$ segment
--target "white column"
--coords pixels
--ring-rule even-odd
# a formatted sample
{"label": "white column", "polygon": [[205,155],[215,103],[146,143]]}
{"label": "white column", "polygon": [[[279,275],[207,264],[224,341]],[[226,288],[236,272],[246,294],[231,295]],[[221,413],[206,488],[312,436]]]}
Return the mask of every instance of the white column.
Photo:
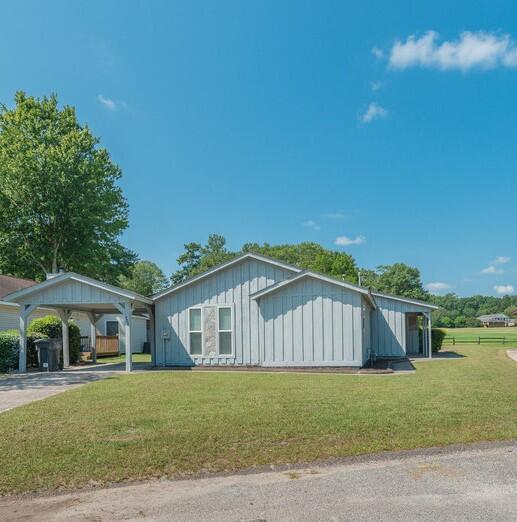
{"label": "white column", "polygon": [[428,353],[429,358],[432,358],[432,319],[431,312],[428,312],[428,339],[429,351],[429,355]]}
{"label": "white column", "polygon": [[22,305],[22,309],[20,314],[19,323],[19,335],[20,333],[19,342],[19,367],[18,371],[21,373],[25,373],[27,370],[27,329],[28,319],[31,313],[36,307],[33,305]]}
{"label": "white column", "polygon": [[150,324],[149,334],[150,336],[149,343],[150,341],[151,361],[153,366],[156,366],[156,351],[155,328],[155,322],[154,311],[153,306],[147,306],[148,311]]}
{"label": "white column", "polygon": [[96,340],[97,330],[96,325],[102,316],[102,314],[96,314],[88,311],[87,316],[90,323],[90,342],[92,362],[95,363],[97,362],[96,345]]}
{"label": "white column", "polygon": [[130,302],[116,304],[116,305],[122,315],[125,328],[125,367],[127,372],[132,372],[132,362],[131,339],[132,311],[132,306]]}
{"label": "white column", "polygon": [[69,356],[69,335],[68,322],[70,315],[70,310],[58,310],[58,313],[61,319],[62,327],[62,337],[63,359],[63,366],[66,370],[70,365]]}

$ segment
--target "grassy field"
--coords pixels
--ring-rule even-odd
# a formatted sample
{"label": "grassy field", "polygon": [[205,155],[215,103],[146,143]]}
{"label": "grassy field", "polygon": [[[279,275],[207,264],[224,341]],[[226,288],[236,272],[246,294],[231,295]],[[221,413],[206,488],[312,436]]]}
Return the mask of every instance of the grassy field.
{"label": "grassy field", "polygon": [[395,376],[213,372],[162,372],[115,376],[0,415],[0,493],[85,485],[92,479],[101,483],[159,476],[181,476],[202,472],[227,471],[271,463],[308,462],[316,459],[485,440],[517,438],[517,365],[508,358],[500,346],[467,345],[454,347],[463,358],[416,363],[417,373]]}
{"label": "grassy field", "polygon": [[463,341],[476,341],[480,337],[482,342],[485,337],[505,337],[505,342],[509,342],[517,343],[517,327],[497,327],[489,328],[479,327],[477,328],[443,328],[446,332],[446,340],[450,340],[453,336],[456,342],[460,343]]}

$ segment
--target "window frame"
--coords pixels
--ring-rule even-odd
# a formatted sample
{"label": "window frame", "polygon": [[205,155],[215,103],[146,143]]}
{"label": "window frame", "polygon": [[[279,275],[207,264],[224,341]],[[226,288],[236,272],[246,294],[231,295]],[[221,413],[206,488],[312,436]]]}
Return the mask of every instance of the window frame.
{"label": "window frame", "polygon": [[[235,356],[234,352],[235,348],[234,335],[235,328],[234,319],[234,304],[217,304],[217,341],[216,345],[217,349],[217,357],[222,358],[234,358]],[[220,330],[219,315],[221,308],[226,308],[230,309],[230,324],[231,330]],[[220,333],[225,333],[223,332],[230,333],[231,349],[230,354],[220,354]]]}
{"label": "window frame", "polygon": [[[203,351],[204,339],[203,323],[204,317],[203,306],[194,306],[188,308],[188,315],[187,319],[188,323],[188,346],[189,356],[195,358],[200,358],[204,357]],[[191,351],[191,333],[201,333],[201,354],[193,354]],[[200,330],[191,330],[191,323],[190,318],[191,310],[200,310]]]}
{"label": "window frame", "polygon": [[114,337],[116,336],[109,336],[108,333],[108,323],[116,323],[117,325],[117,332],[116,337],[119,338],[120,340],[121,332],[120,323],[118,319],[107,319],[103,322],[105,323],[104,328],[105,335],[110,337]]}

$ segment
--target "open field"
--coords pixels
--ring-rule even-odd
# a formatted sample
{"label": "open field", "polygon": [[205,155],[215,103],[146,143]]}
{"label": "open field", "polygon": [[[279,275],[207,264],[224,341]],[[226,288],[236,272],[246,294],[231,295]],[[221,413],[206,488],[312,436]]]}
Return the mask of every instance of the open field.
{"label": "open field", "polygon": [[205,472],[228,471],[272,463],[304,462],[325,458],[484,440],[503,440],[517,437],[517,367],[499,346],[455,346],[455,351],[464,357],[452,360],[416,362],[417,372],[409,375],[381,376],[317,374],[230,372],[157,372],[115,376],[0,415],[1,493],[83,485],[92,480],[101,483],[160,476],[182,476]]}
{"label": "open field", "polygon": [[475,328],[443,328],[446,333],[445,345],[451,344],[452,337],[454,337],[456,343],[461,344],[461,342],[472,342],[476,341],[477,343],[479,337],[482,343],[484,338],[492,338],[490,342],[496,342],[495,338],[500,338],[499,342],[502,343],[504,337],[504,342],[517,344],[517,327],[495,327],[491,328],[479,327]]}

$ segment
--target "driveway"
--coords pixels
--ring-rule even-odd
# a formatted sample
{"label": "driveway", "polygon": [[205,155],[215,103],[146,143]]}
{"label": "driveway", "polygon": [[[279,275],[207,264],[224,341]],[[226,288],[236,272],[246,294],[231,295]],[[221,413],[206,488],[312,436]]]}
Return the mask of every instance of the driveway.
{"label": "driveway", "polygon": [[65,391],[109,376],[109,373],[67,372],[38,373],[16,374],[4,377],[0,377],[0,413],[22,405],[54,395]]}
{"label": "driveway", "polygon": [[349,463],[330,466],[314,466],[295,470],[178,481],[158,480],[145,483],[95,490],[86,490],[56,496],[27,498],[0,499],[0,519],[14,521],[29,520],[48,521],[85,520],[228,521],[276,521],[355,520],[426,521],[455,520],[504,521],[517,520],[517,442],[479,445],[462,450],[425,450],[398,455],[353,459]]}

